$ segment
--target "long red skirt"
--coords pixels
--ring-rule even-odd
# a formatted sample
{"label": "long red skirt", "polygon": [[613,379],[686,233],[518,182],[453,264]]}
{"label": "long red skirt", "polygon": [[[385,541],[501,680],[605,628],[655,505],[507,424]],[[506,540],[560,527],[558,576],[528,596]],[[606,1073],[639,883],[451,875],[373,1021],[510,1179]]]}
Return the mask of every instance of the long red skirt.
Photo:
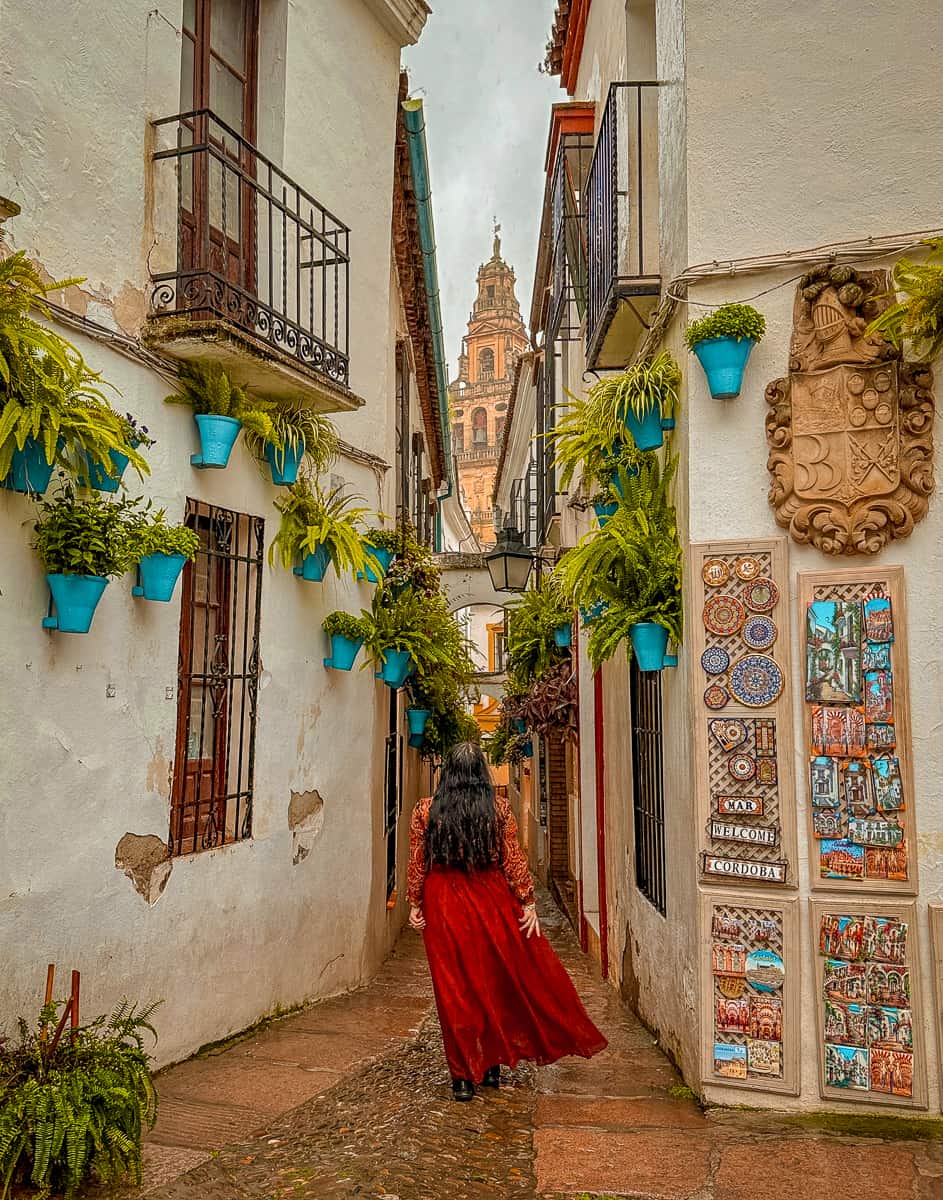
{"label": "long red skirt", "polygon": [[501,1064],[512,1068],[525,1058],[543,1066],[569,1055],[592,1056],[606,1048],[607,1040],[590,1020],[566,971],[544,935],[526,938],[519,928],[522,910],[498,867],[469,874],[457,869],[432,868],[425,881],[423,911],[426,922],[424,939],[449,1069],[453,1077],[480,1082],[487,1068]]}

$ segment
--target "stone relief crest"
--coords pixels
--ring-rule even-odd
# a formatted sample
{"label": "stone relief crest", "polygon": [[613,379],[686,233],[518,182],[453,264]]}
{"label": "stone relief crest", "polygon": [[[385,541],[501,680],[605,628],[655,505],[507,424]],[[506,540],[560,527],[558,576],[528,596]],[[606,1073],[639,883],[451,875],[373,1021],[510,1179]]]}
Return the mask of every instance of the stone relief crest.
{"label": "stone relief crest", "polygon": [[932,372],[928,366],[904,361],[896,349],[879,336],[866,337],[866,326],[887,306],[890,281],[886,271],[857,271],[846,265],[821,265],[800,280],[795,300],[788,376],[768,383],[766,429],[770,450],[768,465],[772,478],[769,497],[778,521],[798,543],[810,543],[830,555],[875,554],[892,539],[906,537],[926,514],[934,485]]}

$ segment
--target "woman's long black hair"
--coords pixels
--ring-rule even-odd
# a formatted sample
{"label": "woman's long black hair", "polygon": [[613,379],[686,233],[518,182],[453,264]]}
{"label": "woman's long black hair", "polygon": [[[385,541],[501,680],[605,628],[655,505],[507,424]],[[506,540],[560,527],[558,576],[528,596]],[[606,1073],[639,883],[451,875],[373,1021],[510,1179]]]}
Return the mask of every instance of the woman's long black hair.
{"label": "woman's long black hair", "polygon": [[487,759],[478,745],[467,742],[455,746],[445,758],[431,808],[426,833],[426,856],[427,868],[434,866],[457,867],[467,871],[490,866],[498,858],[499,834],[492,779]]}

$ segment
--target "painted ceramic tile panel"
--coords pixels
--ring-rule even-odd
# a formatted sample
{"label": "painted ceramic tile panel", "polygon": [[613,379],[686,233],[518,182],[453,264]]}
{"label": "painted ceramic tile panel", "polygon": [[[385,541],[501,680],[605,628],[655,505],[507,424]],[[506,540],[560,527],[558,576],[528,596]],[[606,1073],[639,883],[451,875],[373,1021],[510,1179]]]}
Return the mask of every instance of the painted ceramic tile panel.
{"label": "painted ceramic tile panel", "polygon": [[862,698],[861,642],[862,622],[862,610],[859,602],[817,600],[808,605],[806,651],[806,698],[808,702],[831,703],[860,703]]}
{"label": "painted ceramic tile panel", "polygon": [[829,1088],[908,1097],[913,1096],[914,1044],[908,952],[908,924],[895,916],[825,913],[820,918],[818,954],[822,965],[822,1020],[824,1085]]}

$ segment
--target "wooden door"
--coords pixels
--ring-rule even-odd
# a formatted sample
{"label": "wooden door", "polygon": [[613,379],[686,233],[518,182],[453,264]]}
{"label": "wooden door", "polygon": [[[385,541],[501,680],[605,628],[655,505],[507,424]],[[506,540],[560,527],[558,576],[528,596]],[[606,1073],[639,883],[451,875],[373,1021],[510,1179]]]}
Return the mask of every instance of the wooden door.
{"label": "wooden door", "polygon": [[183,271],[212,272],[251,296],[255,294],[255,198],[252,183],[256,176],[256,160],[253,150],[256,141],[258,56],[258,0],[185,0],[181,80],[182,142],[207,148],[181,159],[180,250]]}

